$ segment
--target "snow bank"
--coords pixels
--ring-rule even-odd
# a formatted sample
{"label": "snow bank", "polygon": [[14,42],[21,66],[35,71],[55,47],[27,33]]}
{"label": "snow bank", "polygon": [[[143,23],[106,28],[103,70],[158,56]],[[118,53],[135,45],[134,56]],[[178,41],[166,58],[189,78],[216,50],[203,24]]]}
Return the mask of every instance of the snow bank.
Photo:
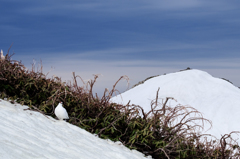
{"label": "snow bank", "polygon": [[210,119],[213,123],[212,129],[204,133],[209,133],[219,138],[223,135],[232,131],[240,131],[240,124],[238,123],[240,120],[240,89],[236,87],[230,83],[222,79],[212,77],[211,75],[205,72],[198,70],[190,70],[159,76],[152,78],[137,86],[119,95],[112,98],[111,101],[117,103],[123,104],[127,104],[131,99],[131,103],[139,105],[143,107],[146,112],[150,110],[150,101],[156,98],[156,92],[160,86],[159,98],[165,99],[167,97],[173,97],[178,101],[176,102],[172,100],[169,104],[170,106],[174,106],[179,103],[183,105],[187,105],[191,106],[195,108],[202,113],[205,118]]}
{"label": "snow bank", "polygon": [[45,116],[38,112],[27,110],[23,110],[29,108],[26,106],[22,106],[19,104],[12,104],[6,101],[2,100],[0,102],[0,122],[1,120],[0,129],[0,158],[9,159],[31,159],[35,158],[44,159],[74,159],[78,158],[85,159],[140,159],[148,158],[141,153],[134,150],[130,150],[118,142],[115,143],[111,141],[101,139],[80,128],[63,121],[56,120],[49,116]]}

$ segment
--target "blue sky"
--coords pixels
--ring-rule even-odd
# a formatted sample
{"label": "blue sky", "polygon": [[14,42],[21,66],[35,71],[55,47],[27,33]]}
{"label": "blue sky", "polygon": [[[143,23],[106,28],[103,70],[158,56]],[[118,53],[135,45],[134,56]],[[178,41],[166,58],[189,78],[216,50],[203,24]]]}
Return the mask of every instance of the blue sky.
{"label": "blue sky", "polygon": [[[11,44],[13,44],[11,51],[15,53],[12,59],[21,60],[29,68],[33,60],[39,61],[42,60],[45,72],[51,70],[50,75],[56,75],[61,76],[63,80],[71,80],[71,72],[75,72],[83,78],[87,80],[93,77],[92,74],[101,74],[96,86],[95,91],[101,95],[105,87],[110,88],[121,75],[126,75],[130,77],[130,86],[150,76],[155,75],[174,72],[189,67],[206,71],[216,77],[223,77],[233,82],[236,86],[240,86],[240,65],[239,61],[240,57],[240,2],[221,0],[216,1],[198,0],[177,0],[163,1],[153,0],[149,1],[137,0],[123,0],[119,1],[107,0],[98,1],[94,0],[83,1],[81,0],[60,0],[56,1],[50,0],[1,0],[0,5],[0,48],[6,53]],[[122,91],[126,89],[126,84],[120,83],[119,89]]]}

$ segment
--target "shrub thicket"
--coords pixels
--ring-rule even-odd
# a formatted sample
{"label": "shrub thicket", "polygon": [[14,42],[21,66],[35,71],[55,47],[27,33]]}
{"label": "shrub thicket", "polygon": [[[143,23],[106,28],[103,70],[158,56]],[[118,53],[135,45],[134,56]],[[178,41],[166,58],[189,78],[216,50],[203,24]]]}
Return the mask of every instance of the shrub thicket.
{"label": "shrub thicket", "polygon": [[163,158],[234,158],[239,156],[239,146],[231,139],[231,134],[227,134],[222,137],[219,142],[203,140],[203,136],[195,132],[198,128],[202,128],[202,125],[194,124],[195,119],[204,122],[210,122],[204,119],[198,111],[190,107],[186,107],[179,105],[173,108],[167,106],[166,104],[169,98],[167,98],[162,103],[158,101],[158,90],[156,93],[156,98],[151,104],[152,110],[146,113],[140,106],[132,104],[122,105],[108,102],[115,91],[116,84],[126,76],[123,76],[115,83],[111,91],[105,90],[104,95],[100,98],[91,91],[98,77],[94,75],[94,79],[86,83],[82,80],[84,86],[79,86],[77,82],[82,77],[76,76],[73,72],[73,82],[65,83],[58,77],[47,78],[42,72],[42,67],[35,71],[33,66],[32,70],[27,70],[21,62],[10,60],[9,52],[4,59],[0,61],[0,86],[1,98],[7,98],[29,106],[32,109],[38,110],[42,113],[55,117],[53,112],[57,104],[62,101],[70,117],[69,122],[80,127],[105,139],[110,139],[114,141],[120,141],[126,146],[132,149],[135,149],[147,155],[152,155],[154,159]]}

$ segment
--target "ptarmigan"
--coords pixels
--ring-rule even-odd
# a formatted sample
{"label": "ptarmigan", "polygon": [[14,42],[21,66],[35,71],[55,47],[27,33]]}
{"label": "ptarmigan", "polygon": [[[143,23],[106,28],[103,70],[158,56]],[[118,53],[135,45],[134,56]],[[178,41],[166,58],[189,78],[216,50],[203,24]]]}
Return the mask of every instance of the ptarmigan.
{"label": "ptarmigan", "polygon": [[5,56],[3,54],[3,50],[1,50],[1,60],[5,60]]}
{"label": "ptarmigan", "polygon": [[61,101],[55,109],[55,114],[59,120],[69,119],[68,114],[66,110],[62,105],[62,103]]}

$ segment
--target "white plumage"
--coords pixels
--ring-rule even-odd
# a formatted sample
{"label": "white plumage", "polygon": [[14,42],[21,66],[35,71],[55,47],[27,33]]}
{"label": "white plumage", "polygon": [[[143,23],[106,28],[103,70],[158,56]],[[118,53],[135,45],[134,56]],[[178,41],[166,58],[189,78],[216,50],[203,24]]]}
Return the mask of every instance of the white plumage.
{"label": "white plumage", "polygon": [[3,50],[1,48],[1,60],[5,60],[5,56],[3,54]]}
{"label": "white plumage", "polygon": [[55,114],[59,120],[69,119],[68,114],[66,110],[62,105],[62,103],[61,101],[55,109]]}

